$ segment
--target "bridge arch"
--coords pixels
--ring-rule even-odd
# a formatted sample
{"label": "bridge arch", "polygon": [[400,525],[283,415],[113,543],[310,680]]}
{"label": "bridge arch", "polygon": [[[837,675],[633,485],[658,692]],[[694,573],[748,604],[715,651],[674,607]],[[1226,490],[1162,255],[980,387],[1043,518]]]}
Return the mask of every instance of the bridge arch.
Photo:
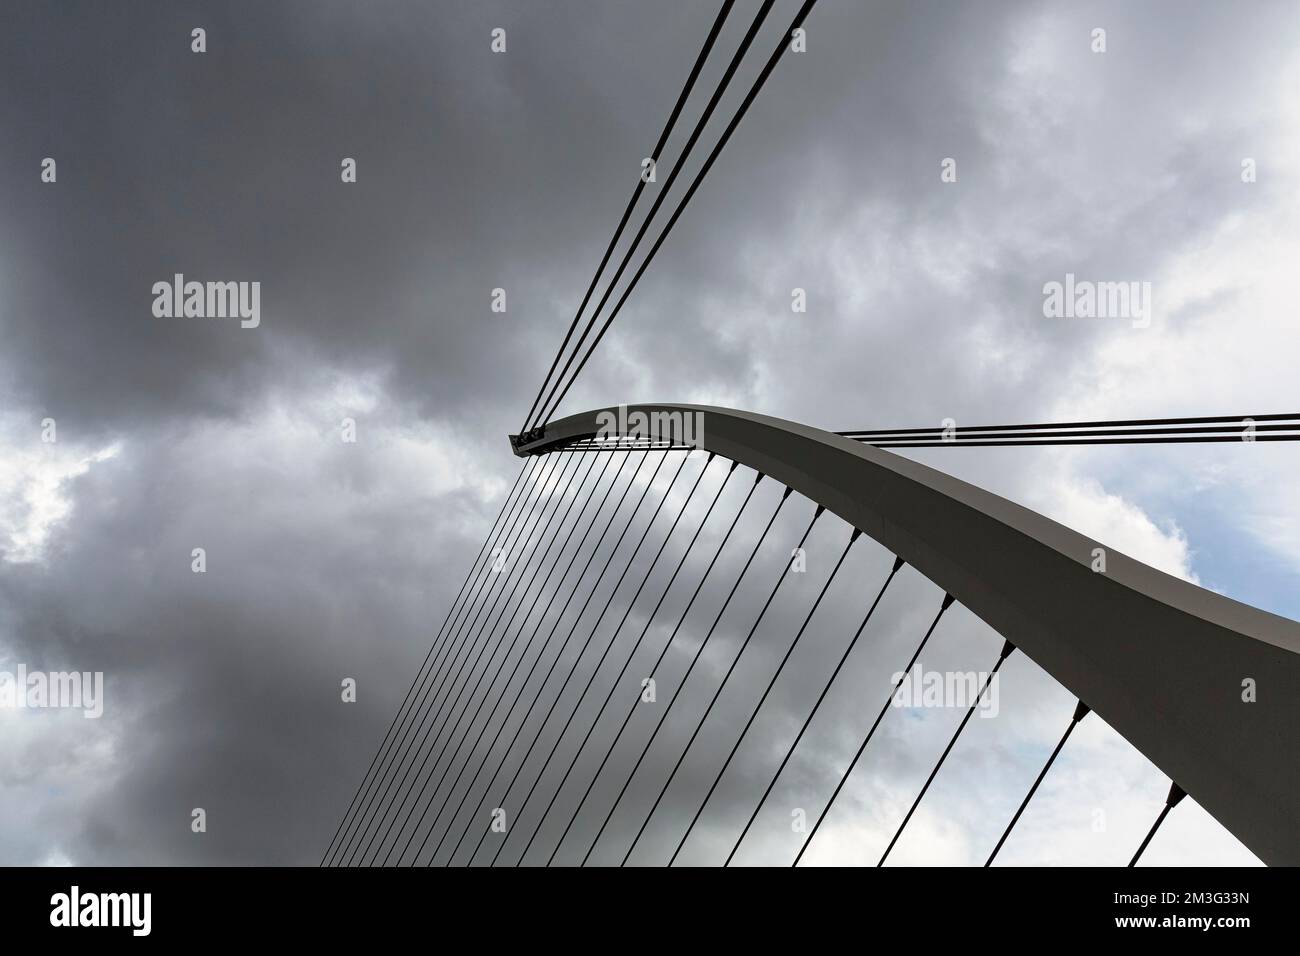
{"label": "bridge arch", "polygon": [[[708,406],[668,404],[602,408],[559,419],[511,440],[516,455],[526,456],[582,447],[600,435],[626,437],[650,422],[691,416],[701,426],[691,439],[704,449],[763,472],[841,517],[914,567],[1010,641],[1104,719],[1268,865],[1300,865],[1300,623],[1257,609],[1164,573],[1013,502],[907,458],[820,429],[755,413]],[[1254,679],[1259,690],[1255,702],[1242,701],[1242,682]],[[1093,551],[1106,549],[1105,572],[1093,571]]]}

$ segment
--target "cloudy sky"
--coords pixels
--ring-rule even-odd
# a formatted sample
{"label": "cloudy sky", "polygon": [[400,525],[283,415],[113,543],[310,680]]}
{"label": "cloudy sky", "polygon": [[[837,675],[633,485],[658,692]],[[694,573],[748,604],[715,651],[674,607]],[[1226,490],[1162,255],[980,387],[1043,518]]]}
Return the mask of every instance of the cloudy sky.
{"label": "cloudy sky", "polygon": [[[67,711],[0,711],[0,860],[10,863],[316,863],[519,469],[505,436],[517,429],[716,11],[715,3],[526,2],[16,3],[0,17],[0,669],[104,671],[107,695],[98,721]],[[1300,9],[1292,3],[819,2],[807,23],[807,52],[785,57],[562,408],[565,413],[622,401],[685,401],[744,408],[827,428],[1293,412],[1298,340],[1292,276],[1300,254]],[[1161,568],[1275,613],[1300,618],[1297,450],[1268,444],[1070,449],[938,449],[916,455]],[[898,863],[981,863],[1070,716],[1072,696],[1019,655],[1004,668],[997,719],[973,721],[892,857]],[[1168,780],[1094,715],[1081,726],[1001,855],[1004,863],[1125,864],[1164,800]],[[937,608],[940,591],[908,569],[900,573],[737,859],[786,864],[794,854],[791,809],[819,812],[888,685]],[[730,846],[889,567],[889,554],[859,542],[682,857],[714,863]],[[950,709],[891,713],[806,861],[874,864],[960,715]],[[778,602],[638,851],[637,862],[664,862],[848,535],[828,516],[808,541],[809,571]],[[592,859],[617,863],[749,624],[749,610],[726,617]],[[666,700],[780,494],[768,481],[757,490],[659,674]],[[1042,285],[1065,276],[1152,283],[1153,321],[1044,318]],[[154,316],[152,286],[174,276],[261,283],[260,322]],[[1189,799],[1171,816],[1143,859],[1166,864],[1251,863],[1255,857]],[[921,661],[926,669],[988,670],[1001,640],[961,607],[952,609]],[[580,860],[657,717],[639,713],[556,861]],[[796,497],[783,510],[736,600],[752,610],[807,521],[812,505]],[[618,642],[629,650],[724,470],[714,464]],[[740,470],[688,558],[701,573],[753,479]],[[670,590],[625,681],[632,695],[690,596]],[[758,5],[740,0],[700,81],[710,91]],[[586,749],[563,800],[572,807],[613,734]],[[755,49],[767,54],[799,4],[780,0]],[[534,848],[544,860],[569,814],[555,811]],[[721,108],[727,117],[760,65],[754,55]],[[704,103],[688,105],[661,177]],[[340,701],[340,681],[356,679],[357,702]],[[807,290],[807,312],[791,312],[793,288]],[[957,182],[940,182],[943,159],[956,159]],[[492,29],[506,29],[506,53],[489,49]],[[492,289],[507,290],[507,312],[491,311]],[[356,160],[357,182],[341,182],[343,159]],[[206,810],[207,832],[191,832],[193,809]],[[193,28],[206,30],[206,53],[191,51]]]}

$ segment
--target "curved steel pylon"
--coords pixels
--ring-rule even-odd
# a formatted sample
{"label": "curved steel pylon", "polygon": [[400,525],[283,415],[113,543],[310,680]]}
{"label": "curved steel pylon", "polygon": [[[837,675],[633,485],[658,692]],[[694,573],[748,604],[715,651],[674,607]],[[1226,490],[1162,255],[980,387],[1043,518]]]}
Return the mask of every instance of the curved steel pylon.
{"label": "curved steel pylon", "polygon": [[[1002,635],[1093,710],[1265,862],[1271,865],[1300,865],[1300,630],[1299,624],[1172,577],[1015,503],[909,459],[816,428],[749,412],[694,405],[637,405],[593,410],[548,423],[510,441],[517,456],[588,446],[594,439],[681,440],[745,465],[787,485],[843,519],[911,565]],[[1254,680],[1258,699],[1244,703],[1241,689],[1245,680]],[[1105,572],[1093,571],[1097,548],[1105,549]]]}

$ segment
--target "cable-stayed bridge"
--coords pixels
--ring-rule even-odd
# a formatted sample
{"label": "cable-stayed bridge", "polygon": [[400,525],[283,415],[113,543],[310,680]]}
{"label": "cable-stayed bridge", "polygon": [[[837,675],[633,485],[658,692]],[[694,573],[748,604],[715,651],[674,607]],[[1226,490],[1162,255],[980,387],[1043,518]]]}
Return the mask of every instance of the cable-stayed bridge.
{"label": "cable-stayed bridge", "polygon": [[[1300,742],[1300,625],[1167,575],[1020,506],[923,465],[849,437],[754,414],[694,406],[637,406],[570,416],[515,444],[525,466],[325,858],[339,864],[549,864],[571,848],[587,863],[631,792],[643,807],[619,828],[621,863],[636,861],[638,852],[677,861],[792,658],[808,645],[832,645],[839,657],[818,694],[800,705],[807,717],[775,763],[723,863],[739,851],[861,639],[871,642],[871,615],[898,574],[920,574],[937,586],[932,618],[895,683],[862,698],[860,746],[810,822],[793,864],[813,844],[846,779],[870,763],[872,738],[948,608],[958,601],[1006,639],[992,660],[970,662],[987,676],[879,859],[883,865],[932,786],[942,786],[942,768],[1000,667],[1014,653],[1024,654],[1077,697],[1077,706],[1061,716],[1063,736],[988,857],[991,863],[1075,727],[1093,710],[1171,779],[1170,793],[1132,862],[1185,793],[1191,796],[1267,864],[1300,863]],[[794,609],[797,630],[760,637],[785,648],[765,678],[740,687],[734,676],[818,524],[838,524],[834,559],[822,561],[814,599]],[[863,616],[856,632],[829,634],[816,616],[861,538],[873,539],[894,557],[879,581],[837,581],[862,597]],[[648,847],[643,838],[705,729],[732,741],[713,754],[712,781],[694,780],[696,812],[673,821],[675,844]],[[784,557],[762,600],[733,601],[764,547]],[[695,668],[722,624],[743,635],[721,676]],[[736,540],[735,530],[764,483],[774,486],[751,541]],[[677,756],[660,780],[640,771],[654,745]],[[692,702],[689,723],[672,722],[686,687],[709,698]],[[803,512],[783,542],[771,539],[777,516]],[[724,597],[711,614],[692,613],[706,588]],[[663,677],[665,658],[689,651],[689,666]],[[715,705],[727,693],[748,703],[723,718]],[[715,571],[726,549],[744,557],[739,570]],[[675,439],[687,419],[695,447]],[[1243,700],[1243,680],[1258,688],[1256,699]],[[729,485],[743,497],[718,507]],[[645,680],[663,681],[648,704]],[[703,569],[689,561],[698,547]]]}
{"label": "cable-stayed bridge", "polygon": [[[1273,414],[830,432],[739,410],[678,405],[622,406],[556,417],[570,390],[777,65],[800,49],[811,0],[773,34],[773,0],[762,0],[669,170],[656,178],[641,177],[510,448],[525,462],[322,858],[327,865],[731,864],[779,830],[793,841],[781,863],[798,864],[825,838],[848,781],[871,774],[881,734],[907,732],[891,714],[955,613],[969,613],[1001,637],[1000,646],[968,662],[976,679],[965,692],[956,724],[926,761],[926,774],[893,815],[876,862],[883,866],[945,783],[945,767],[995,693],[1005,663],[1027,658],[1074,696],[1060,714],[1060,739],[987,848],[986,866],[997,860],[1080,723],[1102,719],[1170,779],[1142,839],[1114,850],[1117,862],[1135,864],[1186,795],[1194,800],[1267,864],[1300,864],[1300,625],[1167,575],[1010,501],[895,453],[903,448],[1276,442],[1300,440],[1300,414]],[[801,798],[799,827],[776,796],[800,772],[801,758],[830,732],[852,739],[834,785]],[[753,48],[771,50],[651,243],[643,243]],[[902,588],[929,595],[914,636],[873,678],[862,670],[883,638],[878,612]],[[658,168],[680,117],[734,10],[723,2],[647,162]],[[598,298],[595,293],[645,193],[656,194]],[[862,605],[855,623],[834,620],[830,605],[851,598]],[[777,734],[764,719],[780,703],[797,725]],[[847,692],[855,706],[827,716]]]}

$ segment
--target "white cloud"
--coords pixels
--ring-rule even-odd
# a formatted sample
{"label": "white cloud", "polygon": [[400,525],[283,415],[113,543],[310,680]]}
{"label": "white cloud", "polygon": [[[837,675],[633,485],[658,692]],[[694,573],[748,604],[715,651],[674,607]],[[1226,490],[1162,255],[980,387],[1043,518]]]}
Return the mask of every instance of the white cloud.
{"label": "white cloud", "polygon": [[1046,483],[1035,486],[1036,510],[1060,523],[1159,570],[1195,583],[1200,583],[1192,568],[1192,554],[1186,534],[1173,520],[1167,520],[1161,527],[1138,506],[1116,494],[1107,492],[1097,479],[1063,471]]}
{"label": "white cloud", "polygon": [[122,448],[115,443],[92,451],[76,444],[60,442],[43,443],[40,439],[41,427],[37,422],[23,424],[11,419],[0,426],[0,558],[10,563],[30,563],[44,560],[49,539],[53,531],[71,516],[73,506],[68,486],[72,480],[86,473],[94,465],[116,457]]}

